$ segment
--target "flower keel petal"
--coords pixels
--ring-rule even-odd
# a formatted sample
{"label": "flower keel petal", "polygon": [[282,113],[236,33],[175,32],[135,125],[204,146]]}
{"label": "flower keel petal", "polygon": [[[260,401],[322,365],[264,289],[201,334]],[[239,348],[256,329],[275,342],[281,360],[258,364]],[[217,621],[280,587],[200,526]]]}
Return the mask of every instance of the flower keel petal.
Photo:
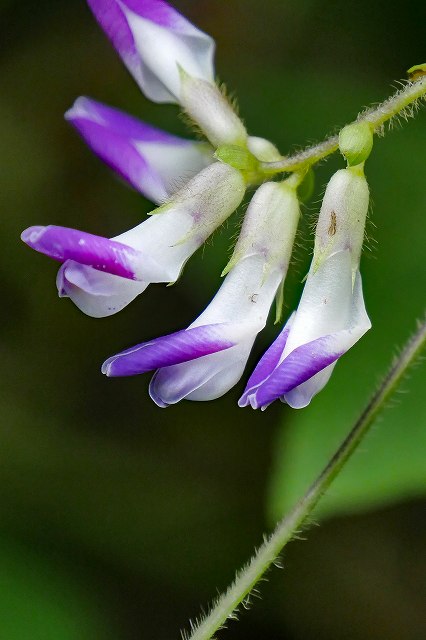
{"label": "flower keel petal", "polygon": [[112,377],[136,375],[159,368],[174,365],[196,359],[210,354],[229,349],[235,345],[235,341],[229,337],[228,324],[216,324],[197,327],[181,331],[140,344],[110,358],[102,365],[102,372],[106,375]]}
{"label": "flower keel petal", "polygon": [[22,233],[21,238],[30,247],[60,262],[70,259],[98,270],[132,280],[138,280],[135,270],[135,266],[142,257],[141,253],[126,245],[98,236],[73,229],[51,225],[46,227],[38,226],[30,227]]}
{"label": "flower keel petal", "polygon": [[212,154],[208,145],[183,139],[164,132],[120,111],[85,97],[80,97],[65,115],[66,120],[73,125],[95,154],[127,182],[150,199],[157,203],[163,202],[184,182],[188,181],[194,174],[210,164],[212,160]]}

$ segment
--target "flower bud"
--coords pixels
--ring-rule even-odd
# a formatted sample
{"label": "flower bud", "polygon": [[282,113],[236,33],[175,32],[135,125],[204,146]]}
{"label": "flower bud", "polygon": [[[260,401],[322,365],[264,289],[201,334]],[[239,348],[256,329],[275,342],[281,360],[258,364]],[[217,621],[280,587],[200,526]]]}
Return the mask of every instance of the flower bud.
{"label": "flower bud", "polygon": [[370,124],[366,122],[359,122],[348,125],[342,129],[339,135],[339,147],[342,154],[346,159],[349,166],[355,166],[367,160],[371,152],[373,145],[373,131]]}

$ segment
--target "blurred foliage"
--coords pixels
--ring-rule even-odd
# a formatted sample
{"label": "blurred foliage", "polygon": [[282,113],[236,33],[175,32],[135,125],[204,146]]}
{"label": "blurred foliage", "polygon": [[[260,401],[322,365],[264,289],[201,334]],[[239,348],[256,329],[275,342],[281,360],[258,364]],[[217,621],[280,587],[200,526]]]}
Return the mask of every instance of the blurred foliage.
{"label": "blurred foliage", "polygon": [[[372,252],[363,257],[364,292],[375,328],[338,365],[331,383],[306,412],[293,412],[276,404],[263,414],[235,407],[241,387],[210,405],[188,403],[162,412],[147,399],[147,376],[126,380],[106,380],[98,369],[106,356],[141,340],[186,326],[207,303],[217,287],[238,220],[238,215],[189,264],[181,281],[171,288],[152,287],[122,313],[99,322],[82,316],[69,301],[58,301],[54,284],[56,265],[18,243],[19,232],[31,224],[57,223],[111,236],[137,223],[152,205],[124,186],[87,150],[61,116],[79,94],[88,94],[175,133],[186,133],[174,107],[151,105],[141,95],[92,18],[83,0],[3,0],[0,4],[2,102],[0,106],[2,245],[0,268],[4,306],[1,337],[0,510],[1,549],[0,636],[12,640],[85,638],[127,640],[178,637],[177,629],[231,579],[235,568],[244,563],[266,527],[265,504],[274,517],[297,497],[345,433],[398,344],[402,344],[422,310],[424,290],[424,169],[425,113],[377,143],[367,168],[374,202],[370,231]],[[360,107],[388,96],[389,83],[424,58],[424,4],[418,0],[401,5],[372,0],[358,2],[221,0],[176,1],[175,5],[218,40],[218,74],[237,95],[250,132],[271,138],[284,152],[320,138],[354,117]],[[421,588],[426,567],[421,555],[425,516],[424,503],[413,501],[377,512],[330,521],[286,552],[285,573],[273,575],[262,602],[227,633],[232,638],[417,640],[425,636]],[[323,504],[330,515],[420,493],[419,460],[423,452],[424,403],[420,369],[406,386],[411,394],[385,417]],[[325,181],[341,163],[336,157],[317,169],[317,191],[305,210],[294,266],[286,284],[286,311],[296,306],[312,245],[310,229]],[[278,330],[271,325],[256,344],[252,365]],[[272,493],[268,489],[272,460],[274,469]]]}
{"label": "blurred foliage", "polygon": [[0,582],[0,638],[32,638],[36,640],[88,640],[99,637],[113,638],[107,630],[107,624],[93,603],[93,597],[86,585],[72,585],[69,574],[52,570],[44,559],[19,547],[0,542],[0,563],[1,567]]}

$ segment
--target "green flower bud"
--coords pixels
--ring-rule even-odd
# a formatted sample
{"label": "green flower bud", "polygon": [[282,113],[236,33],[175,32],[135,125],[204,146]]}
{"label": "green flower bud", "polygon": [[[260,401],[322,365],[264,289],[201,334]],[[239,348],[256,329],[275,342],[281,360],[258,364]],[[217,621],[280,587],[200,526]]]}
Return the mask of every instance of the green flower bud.
{"label": "green flower bud", "polygon": [[409,80],[414,81],[418,80],[426,75],[426,62],[425,64],[421,64],[412,66],[411,68],[407,70],[407,73]]}
{"label": "green flower bud", "polygon": [[361,122],[348,125],[343,128],[339,135],[339,147],[342,154],[346,159],[349,166],[355,166],[367,160],[371,152],[373,144],[373,131],[370,124],[366,122]]}

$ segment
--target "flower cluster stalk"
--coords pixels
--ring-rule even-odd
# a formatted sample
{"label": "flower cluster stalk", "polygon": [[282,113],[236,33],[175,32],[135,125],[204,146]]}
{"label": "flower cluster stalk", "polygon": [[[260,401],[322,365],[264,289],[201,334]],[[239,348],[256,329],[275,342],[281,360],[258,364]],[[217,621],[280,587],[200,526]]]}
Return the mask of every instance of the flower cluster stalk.
{"label": "flower cluster stalk", "polygon": [[[394,117],[404,113],[406,109],[411,107],[426,96],[426,76],[416,81],[408,83],[382,103],[363,112],[357,117],[356,122],[368,122],[377,133],[383,125]],[[307,148],[300,152],[273,162],[265,162],[261,164],[261,170],[267,175],[278,173],[299,171],[312,166],[338,150],[339,144],[339,135],[333,135],[322,142]]]}
{"label": "flower cluster stalk", "polygon": [[420,323],[414,336],[408,341],[401,353],[396,359],[375,393],[345,439],[317,478],[300,501],[295,506],[278,524],[271,536],[267,538],[251,560],[237,575],[235,581],[224,594],[220,596],[208,615],[192,628],[192,634],[183,636],[189,640],[209,640],[223,627],[227,620],[236,618],[236,613],[240,605],[246,602],[251,592],[265,573],[277,559],[282,550],[306,522],[318,502],[367,434],[379,413],[385,408],[389,399],[395,391],[409,369],[417,360],[426,346],[426,319]]}

